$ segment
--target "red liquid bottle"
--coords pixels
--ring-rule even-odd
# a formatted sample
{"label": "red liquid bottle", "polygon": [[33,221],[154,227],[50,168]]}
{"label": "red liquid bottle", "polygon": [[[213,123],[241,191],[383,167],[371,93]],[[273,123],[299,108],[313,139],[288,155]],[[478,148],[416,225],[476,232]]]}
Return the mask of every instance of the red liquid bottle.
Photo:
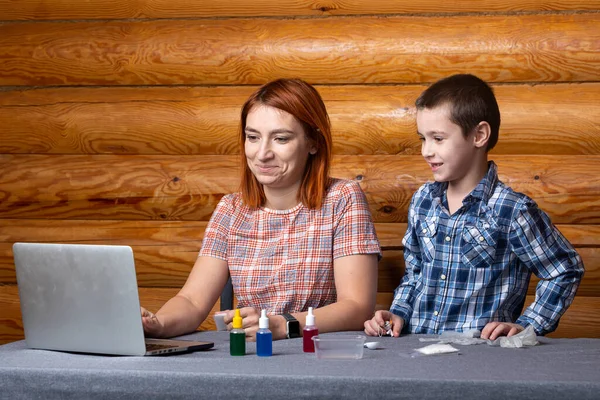
{"label": "red liquid bottle", "polygon": [[315,318],[313,314],[313,307],[309,307],[308,315],[306,317],[306,322],[305,326],[303,330],[303,348],[304,352],[315,352],[314,341],[311,339],[318,334],[318,329],[315,323]]}

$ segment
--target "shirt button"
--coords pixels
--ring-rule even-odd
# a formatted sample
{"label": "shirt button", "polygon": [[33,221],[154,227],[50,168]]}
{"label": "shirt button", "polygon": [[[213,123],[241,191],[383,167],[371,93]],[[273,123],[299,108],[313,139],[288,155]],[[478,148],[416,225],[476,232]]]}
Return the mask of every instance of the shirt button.
{"label": "shirt button", "polygon": [[446,278],[446,275],[444,274],[443,274],[439,277],[443,280],[447,279]]}
{"label": "shirt button", "polygon": [[445,241],[449,242],[451,239],[449,236],[446,236]]}
{"label": "shirt button", "polygon": [[433,315],[434,313],[434,316],[438,316],[439,312],[438,314],[438,311],[434,311]]}
{"label": "shirt button", "polygon": [[483,242],[485,240],[483,236],[480,236],[479,239],[480,242]]}
{"label": "shirt button", "polygon": [[425,234],[427,233],[427,229],[423,228],[425,229],[422,229],[422,233]]}

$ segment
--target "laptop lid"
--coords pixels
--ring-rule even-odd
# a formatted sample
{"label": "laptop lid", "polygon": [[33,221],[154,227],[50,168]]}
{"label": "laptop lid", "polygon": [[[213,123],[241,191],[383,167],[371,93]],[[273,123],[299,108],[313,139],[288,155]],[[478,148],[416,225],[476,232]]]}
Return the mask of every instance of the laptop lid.
{"label": "laptop lid", "polygon": [[[141,318],[137,283],[132,249],[128,246],[31,243],[14,243],[13,249],[25,338],[28,347],[42,349],[122,355],[147,355]],[[154,349],[151,354],[211,348],[213,344],[209,342],[178,342],[179,347],[168,350]]]}

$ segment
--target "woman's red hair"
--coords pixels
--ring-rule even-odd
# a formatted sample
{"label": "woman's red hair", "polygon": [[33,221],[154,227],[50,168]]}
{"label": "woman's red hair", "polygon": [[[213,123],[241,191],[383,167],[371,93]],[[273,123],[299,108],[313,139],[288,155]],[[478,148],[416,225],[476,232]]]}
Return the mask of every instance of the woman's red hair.
{"label": "woman's red hair", "polygon": [[314,144],[317,150],[316,154],[309,156],[298,194],[300,200],[307,208],[316,209],[321,207],[329,184],[329,174],[332,144],[330,122],[323,100],[314,87],[300,79],[278,79],[262,86],[253,93],[243,105],[241,114],[240,141],[241,155],[240,159],[242,172],[241,185],[242,198],[245,204],[252,208],[256,208],[264,205],[266,200],[263,188],[248,166],[244,150],[245,144],[245,132],[247,116],[252,109],[258,106],[268,106],[282,110],[294,116],[302,125],[307,138]]}

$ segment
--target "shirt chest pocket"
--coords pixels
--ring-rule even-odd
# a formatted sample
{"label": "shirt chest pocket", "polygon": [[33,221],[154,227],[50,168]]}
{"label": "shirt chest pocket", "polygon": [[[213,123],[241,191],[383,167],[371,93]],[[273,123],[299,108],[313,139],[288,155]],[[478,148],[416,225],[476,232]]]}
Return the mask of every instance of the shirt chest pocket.
{"label": "shirt chest pocket", "polygon": [[434,221],[428,220],[417,221],[416,228],[416,232],[418,237],[422,258],[422,262],[431,262],[435,257],[435,239],[437,231],[437,225]]}
{"label": "shirt chest pocket", "polygon": [[498,239],[499,231],[493,228],[476,225],[467,225],[464,229],[462,237],[461,256],[461,261],[465,267],[474,268],[488,268],[494,263]]}

